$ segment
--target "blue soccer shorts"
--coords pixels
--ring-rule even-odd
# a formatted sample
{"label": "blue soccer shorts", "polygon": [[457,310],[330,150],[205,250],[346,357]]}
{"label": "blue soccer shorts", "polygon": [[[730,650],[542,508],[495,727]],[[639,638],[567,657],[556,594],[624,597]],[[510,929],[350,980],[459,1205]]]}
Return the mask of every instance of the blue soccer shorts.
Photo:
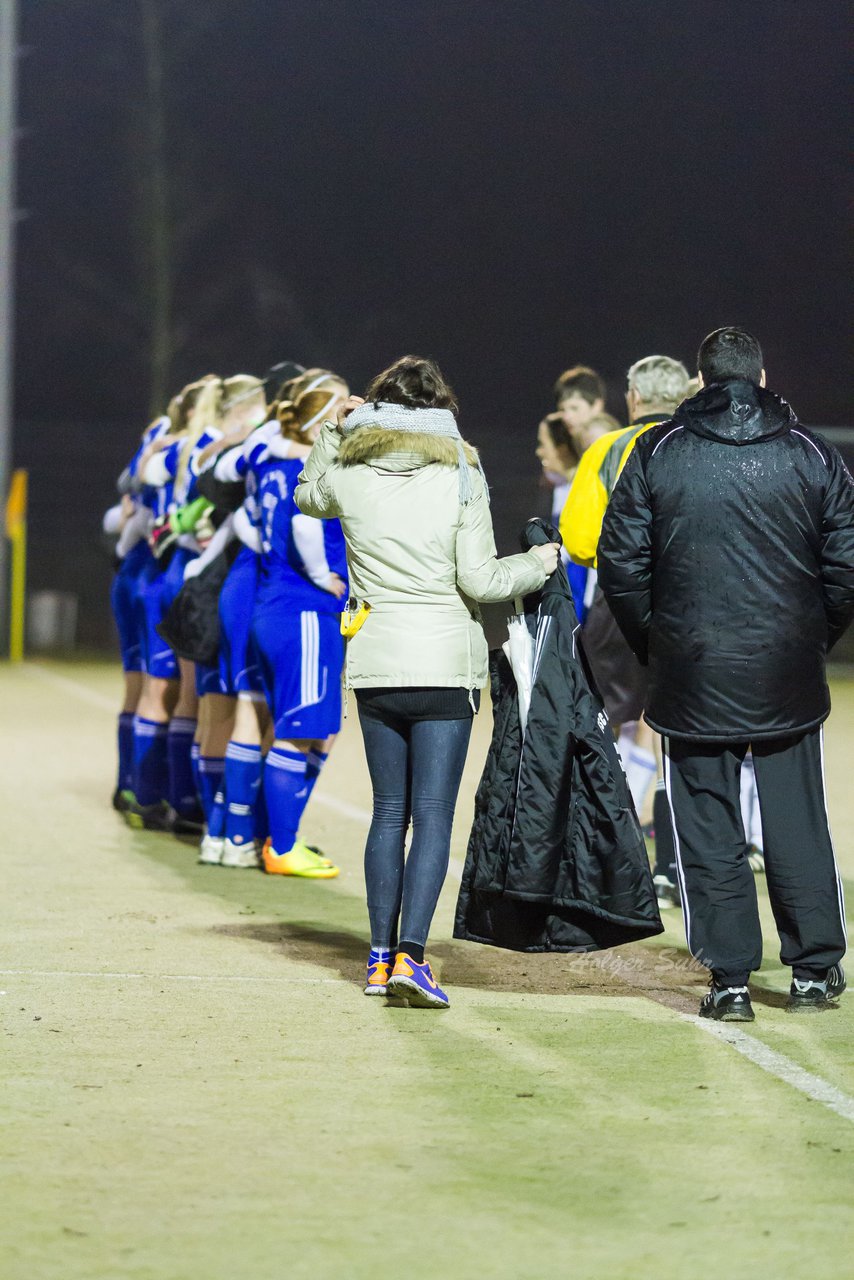
{"label": "blue soccer shorts", "polygon": [[137,600],[137,612],[142,648],[142,669],[153,678],[173,680],[178,678],[178,663],[174,652],[157,633],[156,628],[163,616],[162,603],[163,581],[164,575],[157,561],[152,557],[143,569],[138,579]]}
{"label": "blue soccer shorts", "polygon": [[220,642],[219,672],[223,691],[234,697],[242,693],[263,694],[263,684],[256,651],[251,635],[253,613],[260,561],[258,555],[245,546],[235,560],[226,578],[219,598]]}
{"label": "blue soccer shorts", "polygon": [[201,698],[208,694],[217,694],[226,695],[227,691],[221,679],[219,666],[209,666],[203,663],[195,662],[195,685],[197,697]]}
{"label": "blue soccer shorts", "polygon": [[183,584],[184,568],[195,553],[188,549],[178,548],[172,556],[165,571],[161,571],[161,564],[152,557],[150,563],[145,566],[138,581],[138,603],[142,629],[143,669],[154,678],[174,680],[180,678],[177,658],[173,651],[158,634],[156,628],[165,616],[172,602]]}
{"label": "blue soccer shorts", "polygon": [[276,739],[321,739],[340,731],[342,714],[341,676],[344,658],[344,643],[340,631],[339,615],[287,610],[274,603],[269,606],[257,605],[253,617],[252,631],[259,660],[265,695],[272,712]]}
{"label": "blue soccer shorts", "polygon": [[151,555],[146,541],[139,541],[122,561],[113,580],[111,588],[111,604],[118,633],[122,665],[124,672],[141,672],[143,668],[143,643],[141,617],[137,607],[137,599],[140,576]]}

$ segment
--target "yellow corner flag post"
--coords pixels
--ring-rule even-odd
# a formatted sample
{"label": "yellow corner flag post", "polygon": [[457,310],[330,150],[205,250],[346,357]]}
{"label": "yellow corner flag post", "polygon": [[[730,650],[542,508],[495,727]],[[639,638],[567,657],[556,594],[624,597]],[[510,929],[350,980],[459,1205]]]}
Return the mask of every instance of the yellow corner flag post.
{"label": "yellow corner flag post", "polygon": [[13,473],[6,505],[6,534],[10,541],[12,549],[11,568],[9,656],[12,662],[21,662],[24,655],[24,633],[25,611],[28,472],[19,468]]}

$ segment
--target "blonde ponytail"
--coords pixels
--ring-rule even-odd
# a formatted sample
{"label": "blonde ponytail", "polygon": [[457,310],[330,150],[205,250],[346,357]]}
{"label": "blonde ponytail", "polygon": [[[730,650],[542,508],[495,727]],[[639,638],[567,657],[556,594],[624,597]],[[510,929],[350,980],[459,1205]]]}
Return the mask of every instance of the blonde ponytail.
{"label": "blonde ponytail", "polygon": [[175,477],[175,490],[179,494],[184,490],[193,450],[202,433],[209,427],[217,427],[222,419],[223,407],[224,383],[219,377],[204,382],[195,401],[193,423],[189,429],[185,428],[184,441],[181,451]]}

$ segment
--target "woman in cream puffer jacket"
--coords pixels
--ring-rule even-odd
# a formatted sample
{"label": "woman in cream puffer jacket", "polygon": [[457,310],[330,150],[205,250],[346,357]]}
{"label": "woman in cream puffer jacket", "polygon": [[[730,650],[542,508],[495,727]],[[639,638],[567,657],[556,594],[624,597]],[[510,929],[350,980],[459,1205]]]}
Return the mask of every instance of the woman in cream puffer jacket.
{"label": "woman in cream puffer jacket", "polygon": [[488,496],[475,449],[465,444],[466,459],[471,468],[473,498],[464,506],[458,496],[457,451],[452,439],[411,434],[383,427],[381,411],[376,426],[361,427],[343,441],[337,425],[325,423],[296,489],[296,503],[307,516],[339,517],[346,537],[352,598],[372,606],[366,622],[347,645],[346,687],[458,687],[469,691],[485,687],[488,676],[488,653],[478,602],[500,602],[542,588],[547,574],[541,548],[497,560]]}
{"label": "woman in cream puffer jacket", "polygon": [[[432,362],[406,356],[370,384],[367,404],[354,397],[340,411],[338,424],[325,423],[294,493],[297,505],[307,516],[339,518],[346,538],[352,608],[370,607],[361,626],[347,643],[345,683],[355,689],[374,793],[374,813],[364,861],[372,937],[365,994],[394,994],[420,1006],[446,1007],[448,1002],[423,958],[427,933],[447,869],[453,814],[479,692],[488,679],[488,652],[478,603],[508,600],[538,590],[557,565],[556,546],[497,559],[487,491],[476,453],[458,434],[453,394]],[[414,835],[404,871],[404,838],[411,817]]]}

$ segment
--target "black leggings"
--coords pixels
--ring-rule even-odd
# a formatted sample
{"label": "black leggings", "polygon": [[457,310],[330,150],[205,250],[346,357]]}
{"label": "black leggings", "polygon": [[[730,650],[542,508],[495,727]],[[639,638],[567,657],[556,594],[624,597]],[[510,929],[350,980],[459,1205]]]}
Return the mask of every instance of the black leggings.
{"label": "black leggings", "polygon": [[[448,867],[452,822],[472,727],[471,715],[461,719],[422,719],[411,721],[404,715],[378,715],[360,705],[360,719],[373,791],[373,816],[365,854],[365,872],[372,947],[389,948],[395,940],[400,916],[400,939],[424,946]],[[412,845],[404,866],[404,841],[411,818],[413,829]]]}

